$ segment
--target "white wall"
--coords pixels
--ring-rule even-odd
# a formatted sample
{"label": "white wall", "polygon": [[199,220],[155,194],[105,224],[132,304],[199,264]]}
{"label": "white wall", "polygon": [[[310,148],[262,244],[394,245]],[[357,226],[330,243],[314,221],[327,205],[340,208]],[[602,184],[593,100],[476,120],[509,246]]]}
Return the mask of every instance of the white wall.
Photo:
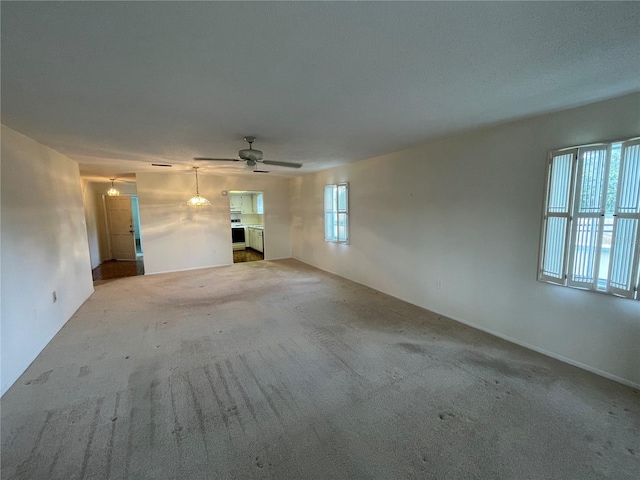
{"label": "white wall", "polygon": [[[297,178],[291,181],[293,257],[431,310],[628,383],[640,385],[640,302],[536,282],[546,153],[551,149],[600,141],[623,139],[640,134],[640,93],[583,107],[528,119],[441,140],[423,146]],[[323,185],[342,181],[350,182],[350,245],[334,245],[323,241]]]}
{"label": "white wall", "polygon": [[[13,384],[51,339],[90,295],[93,291],[89,251],[78,165],[68,158],[3,125],[2,130],[1,223],[1,347],[1,388],[2,394]],[[57,303],[52,302],[52,291],[57,291]]]}
{"label": "white wall", "polygon": [[195,194],[195,176],[193,172],[170,173],[137,173],[137,186],[140,208],[140,217],[145,269],[146,273],[166,272],[233,264],[231,235],[229,197],[221,195],[223,190],[252,190],[264,192],[265,212],[264,217],[265,260],[291,257],[289,205],[289,185],[287,179],[264,175],[244,176],[227,176],[209,175],[199,171],[199,188],[201,195],[211,201],[211,206],[196,209],[185,204]]}
{"label": "white wall", "polygon": [[97,194],[92,183],[86,180],[82,180],[82,192],[85,215],[85,221],[87,228],[88,243],[90,255],[91,267],[93,269],[100,265],[102,259],[100,249],[101,240],[100,231],[100,223],[102,206],[100,202],[101,198]]}

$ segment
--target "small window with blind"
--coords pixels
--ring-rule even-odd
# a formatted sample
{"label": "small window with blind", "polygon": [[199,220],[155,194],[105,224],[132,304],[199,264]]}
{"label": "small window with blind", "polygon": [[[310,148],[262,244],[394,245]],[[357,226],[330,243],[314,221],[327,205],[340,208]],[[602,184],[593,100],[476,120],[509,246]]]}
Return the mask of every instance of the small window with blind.
{"label": "small window with blind", "polygon": [[349,240],[348,197],[348,183],[339,183],[341,184],[326,185],[324,191],[325,232],[325,241],[330,242],[348,244]]}
{"label": "small window with blind", "polygon": [[570,148],[552,152],[549,156],[544,213],[541,236],[539,280],[565,286],[603,292],[623,297],[639,299],[640,267],[640,137],[626,141]]}

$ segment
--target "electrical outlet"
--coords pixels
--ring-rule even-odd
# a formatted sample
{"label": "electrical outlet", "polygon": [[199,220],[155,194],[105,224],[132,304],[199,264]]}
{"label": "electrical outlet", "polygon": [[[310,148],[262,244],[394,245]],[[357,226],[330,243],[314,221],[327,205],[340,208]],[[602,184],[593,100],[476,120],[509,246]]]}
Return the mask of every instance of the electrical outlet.
{"label": "electrical outlet", "polygon": [[437,284],[437,288],[440,290],[444,289],[443,288],[443,281],[440,279],[438,279],[436,283]]}
{"label": "electrical outlet", "polygon": [[52,297],[53,303],[56,303],[57,301],[57,295],[56,291],[53,291],[52,293]]}

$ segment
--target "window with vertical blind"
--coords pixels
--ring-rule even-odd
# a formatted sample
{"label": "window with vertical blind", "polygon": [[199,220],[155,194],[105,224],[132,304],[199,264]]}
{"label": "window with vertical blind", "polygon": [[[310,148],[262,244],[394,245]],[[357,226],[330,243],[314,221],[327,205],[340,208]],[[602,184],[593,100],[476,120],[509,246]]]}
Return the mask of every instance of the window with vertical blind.
{"label": "window with vertical blind", "polygon": [[348,183],[339,183],[341,184],[326,185],[324,191],[325,232],[325,241],[346,244],[349,242],[348,200]]}
{"label": "window with vertical blind", "polygon": [[628,298],[639,299],[640,266],[640,137],[626,141],[571,148],[551,152],[549,158],[540,250],[539,280],[565,286],[604,292]]}

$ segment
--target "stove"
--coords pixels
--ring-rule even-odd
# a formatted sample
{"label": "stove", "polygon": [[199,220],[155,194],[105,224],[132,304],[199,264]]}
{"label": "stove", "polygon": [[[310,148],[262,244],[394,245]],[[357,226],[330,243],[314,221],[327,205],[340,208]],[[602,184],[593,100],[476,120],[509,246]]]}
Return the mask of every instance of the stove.
{"label": "stove", "polygon": [[239,250],[246,250],[246,228],[241,223],[241,219],[235,219],[231,218],[232,236],[232,246],[234,251]]}

